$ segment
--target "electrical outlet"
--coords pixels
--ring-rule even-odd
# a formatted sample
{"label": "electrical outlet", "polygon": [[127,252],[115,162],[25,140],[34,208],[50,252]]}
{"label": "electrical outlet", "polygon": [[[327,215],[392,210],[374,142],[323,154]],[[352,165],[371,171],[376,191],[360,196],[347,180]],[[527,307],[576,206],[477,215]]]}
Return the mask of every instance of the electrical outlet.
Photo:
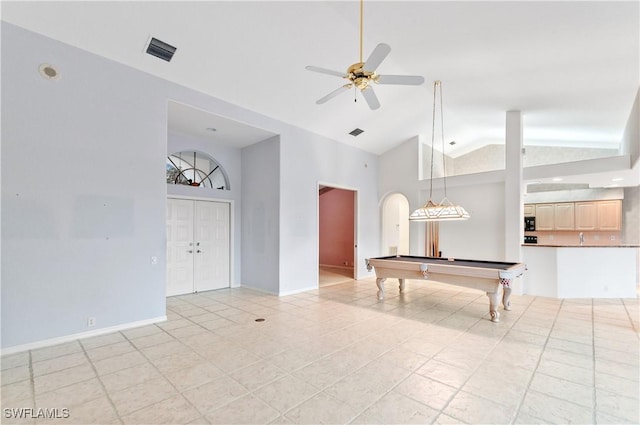
{"label": "electrical outlet", "polygon": [[152,256],[151,255],[150,260],[151,265],[157,265],[158,263],[158,257],[156,256]]}
{"label": "electrical outlet", "polygon": [[96,322],[96,318],[94,317],[88,317],[87,320],[87,327],[91,327],[95,326]]}
{"label": "electrical outlet", "polygon": [[614,241],[616,239],[615,235],[611,235],[611,239],[610,237],[611,241]]}

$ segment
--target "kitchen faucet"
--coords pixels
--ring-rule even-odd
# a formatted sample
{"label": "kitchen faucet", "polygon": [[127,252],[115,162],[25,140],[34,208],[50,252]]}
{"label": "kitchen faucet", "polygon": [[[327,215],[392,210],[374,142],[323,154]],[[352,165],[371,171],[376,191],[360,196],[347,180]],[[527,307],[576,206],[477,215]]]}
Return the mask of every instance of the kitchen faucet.
{"label": "kitchen faucet", "polygon": [[583,232],[581,232],[579,233],[579,237],[580,245],[582,246],[584,243],[584,236]]}

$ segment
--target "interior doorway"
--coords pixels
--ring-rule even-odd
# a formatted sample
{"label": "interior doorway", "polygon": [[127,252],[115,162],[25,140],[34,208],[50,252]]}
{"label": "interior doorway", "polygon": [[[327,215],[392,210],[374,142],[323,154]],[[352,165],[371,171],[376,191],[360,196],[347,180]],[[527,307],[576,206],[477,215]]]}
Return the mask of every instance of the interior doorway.
{"label": "interior doorway", "polygon": [[224,288],[230,287],[230,205],[226,202],[202,201],[168,198],[167,203],[167,280],[166,295],[170,296]]}
{"label": "interior doorway", "polygon": [[381,241],[382,243],[381,250],[383,256],[409,254],[410,245],[409,244],[409,203],[407,199],[403,194],[395,193],[385,198],[382,207],[382,236]]}
{"label": "interior doorway", "polygon": [[318,266],[319,273],[318,282],[319,286],[327,286],[355,279],[356,273],[355,259],[357,258],[356,231],[357,203],[357,192],[353,190],[330,186],[320,185],[318,191],[319,224],[318,228],[319,250]]}

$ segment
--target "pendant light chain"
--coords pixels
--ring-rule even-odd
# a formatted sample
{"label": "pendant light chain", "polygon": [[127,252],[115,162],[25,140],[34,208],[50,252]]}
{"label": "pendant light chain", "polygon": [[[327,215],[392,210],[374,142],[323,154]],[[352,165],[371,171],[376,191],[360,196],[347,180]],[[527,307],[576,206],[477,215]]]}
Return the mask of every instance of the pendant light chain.
{"label": "pendant light chain", "polygon": [[435,86],[439,85],[437,80],[434,84],[433,100],[432,123],[431,147],[431,154],[430,177],[430,186],[429,199],[432,199],[433,177],[434,161],[434,153],[435,135],[436,107],[436,91]]}
{"label": "pendant light chain", "polygon": [[440,107],[441,129],[441,134],[442,154],[443,174],[444,194],[444,198],[447,198],[446,168],[445,154],[444,152],[445,148],[444,131],[444,124],[443,117],[444,113],[443,108],[443,95],[442,86],[440,81],[438,81],[437,84],[439,88],[440,92]]}

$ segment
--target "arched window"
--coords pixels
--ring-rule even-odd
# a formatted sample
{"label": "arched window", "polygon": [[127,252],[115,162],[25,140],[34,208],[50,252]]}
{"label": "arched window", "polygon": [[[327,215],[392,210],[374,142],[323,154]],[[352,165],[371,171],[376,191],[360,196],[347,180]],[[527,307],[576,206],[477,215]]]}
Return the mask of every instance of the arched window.
{"label": "arched window", "polygon": [[204,187],[225,190],[230,190],[230,185],[228,177],[222,166],[214,159],[208,155],[201,152],[193,151],[183,151],[171,154],[167,157],[166,168],[166,178],[168,184],[178,184],[199,187]]}

